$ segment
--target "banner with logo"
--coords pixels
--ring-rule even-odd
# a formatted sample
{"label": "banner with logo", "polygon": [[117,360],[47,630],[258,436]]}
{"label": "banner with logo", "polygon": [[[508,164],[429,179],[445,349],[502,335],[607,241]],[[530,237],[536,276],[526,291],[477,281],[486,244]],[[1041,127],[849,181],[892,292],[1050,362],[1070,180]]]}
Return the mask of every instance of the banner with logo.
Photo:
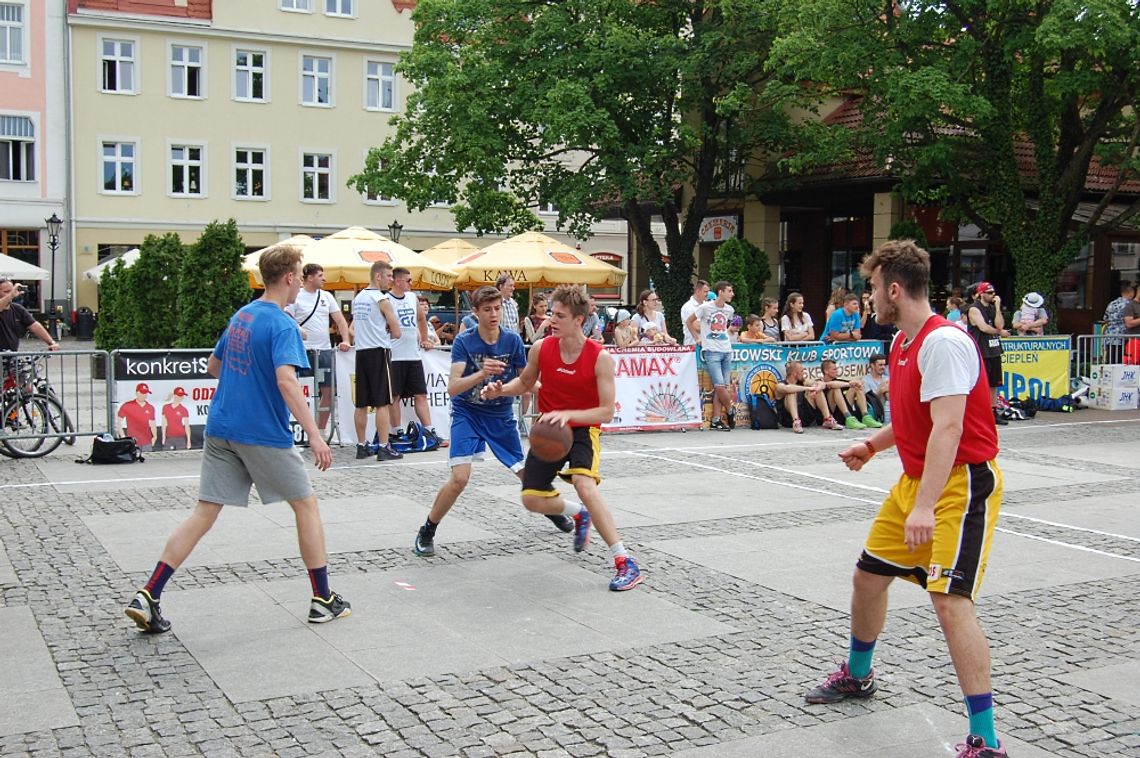
{"label": "banner with logo", "polygon": [[[450,428],[450,398],[447,392],[451,361],[450,348],[442,348],[423,352],[422,358],[425,374],[432,425],[441,436],[448,437]],[[355,348],[349,351],[336,353],[337,417],[340,441],[345,444],[357,444],[354,419],[355,407]],[[401,426],[405,427],[416,417],[412,398],[401,398]],[[369,413],[366,428],[366,439],[371,440],[375,434],[375,413]]]}
{"label": "banner with logo", "polygon": [[1045,397],[1058,398],[1069,393],[1070,385],[1071,337],[1066,335],[1009,338],[1001,339],[1003,352],[1001,359],[1003,374],[1003,383],[998,392],[1008,399]]}
{"label": "banner with logo", "polygon": [[615,416],[611,423],[602,426],[603,431],[634,431],[697,428],[701,426],[699,395],[697,388],[697,369],[694,348],[672,345],[645,345],[626,348],[607,347],[615,362]]}

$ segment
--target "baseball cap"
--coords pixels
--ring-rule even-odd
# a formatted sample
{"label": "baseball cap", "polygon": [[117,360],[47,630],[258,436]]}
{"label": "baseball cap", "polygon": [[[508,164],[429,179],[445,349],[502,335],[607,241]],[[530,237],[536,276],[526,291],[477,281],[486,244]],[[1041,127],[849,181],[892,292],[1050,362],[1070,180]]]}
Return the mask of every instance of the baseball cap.
{"label": "baseball cap", "polygon": [[994,285],[985,281],[983,281],[978,283],[976,290],[979,293],[991,293],[996,292]]}
{"label": "baseball cap", "polygon": [[1024,306],[1031,308],[1042,308],[1045,299],[1038,292],[1031,292],[1025,295],[1022,302]]}
{"label": "baseball cap", "polygon": [[137,383],[135,393],[152,394],[150,389],[147,383]]}
{"label": "baseball cap", "polygon": [[176,387],[172,394],[176,396],[183,397],[187,396],[185,389],[181,387]]}

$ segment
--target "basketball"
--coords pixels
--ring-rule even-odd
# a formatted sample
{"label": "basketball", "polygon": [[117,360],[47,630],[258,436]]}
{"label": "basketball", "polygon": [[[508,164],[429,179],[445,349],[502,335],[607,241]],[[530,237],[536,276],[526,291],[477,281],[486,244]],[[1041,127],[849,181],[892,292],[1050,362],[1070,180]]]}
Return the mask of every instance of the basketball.
{"label": "basketball", "polygon": [[562,461],[568,453],[572,444],[573,434],[571,427],[553,424],[540,419],[532,425],[529,435],[530,450],[536,458],[545,462],[554,463]]}

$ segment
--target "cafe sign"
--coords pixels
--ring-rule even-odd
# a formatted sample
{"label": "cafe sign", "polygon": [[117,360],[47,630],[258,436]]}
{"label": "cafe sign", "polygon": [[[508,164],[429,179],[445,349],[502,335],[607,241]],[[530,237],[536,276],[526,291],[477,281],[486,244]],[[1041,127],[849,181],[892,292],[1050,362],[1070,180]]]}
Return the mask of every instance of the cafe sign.
{"label": "cafe sign", "polygon": [[738,218],[734,216],[712,216],[705,217],[700,227],[699,240],[703,242],[722,242],[739,236],[739,225]]}

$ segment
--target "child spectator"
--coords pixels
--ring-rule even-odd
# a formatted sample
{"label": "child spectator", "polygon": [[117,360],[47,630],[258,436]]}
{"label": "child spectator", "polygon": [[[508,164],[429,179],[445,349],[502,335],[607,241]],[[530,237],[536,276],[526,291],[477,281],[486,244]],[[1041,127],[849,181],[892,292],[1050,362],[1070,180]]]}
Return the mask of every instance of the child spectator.
{"label": "child spectator", "polygon": [[1043,335],[1045,326],[1050,319],[1044,306],[1044,299],[1038,292],[1030,292],[1024,296],[1021,308],[1013,314],[1013,327],[1020,336]]}
{"label": "child spectator", "polygon": [[793,292],[788,295],[780,322],[783,340],[791,342],[808,341],[816,340],[813,322],[811,316],[804,311],[804,299],[801,293]]}
{"label": "child spectator", "polygon": [[616,347],[630,347],[635,345],[639,342],[639,338],[636,327],[632,324],[630,311],[621,308],[617,313],[615,319],[615,326],[613,332],[613,339]]}

